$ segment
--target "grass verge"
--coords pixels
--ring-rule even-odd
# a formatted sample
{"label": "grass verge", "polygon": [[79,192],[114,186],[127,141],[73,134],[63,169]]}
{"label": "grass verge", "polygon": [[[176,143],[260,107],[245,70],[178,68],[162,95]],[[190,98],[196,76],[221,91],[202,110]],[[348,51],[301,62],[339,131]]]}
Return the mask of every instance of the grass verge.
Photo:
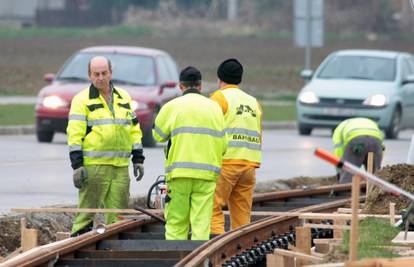
{"label": "grass verge", "polygon": [[[35,123],[34,114],[34,105],[18,104],[11,104],[9,105],[0,105],[0,125],[6,126],[9,125],[22,125],[33,124]],[[296,116],[296,109],[294,103],[286,102],[286,104],[268,105],[262,105],[264,115],[263,119],[266,121],[291,121],[295,120]]]}
{"label": "grass verge", "polygon": [[11,104],[9,105],[0,105],[0,125],[6,126],[9,125],[22,125],[33,124],[35,123],[34,114],[34,105],[32,104],[27,105],[19,104]]}
{"label": "grass verge", "polygon": [[[360,222],[358,230],[359,237],[358,244],[358,259],[380,257],[390,258],[399,256],[395,253],[385,246],[392,246],[391,240],[401,231],[395,227],[391,226],[387,220],[383,220],[374,218],[369,218]],[[344,242],[342,248],[344,252],[348,253],[349,249],[349,231],[347,231],[344,236]]]}
{"label": "grass verge", "polygon": [[274,104],[270,105],[268,104],[262,105],[263,113],[263,120],[266,121],[292,121],[296,120],[296,107],[294,102],[284,102],[280,104]]}

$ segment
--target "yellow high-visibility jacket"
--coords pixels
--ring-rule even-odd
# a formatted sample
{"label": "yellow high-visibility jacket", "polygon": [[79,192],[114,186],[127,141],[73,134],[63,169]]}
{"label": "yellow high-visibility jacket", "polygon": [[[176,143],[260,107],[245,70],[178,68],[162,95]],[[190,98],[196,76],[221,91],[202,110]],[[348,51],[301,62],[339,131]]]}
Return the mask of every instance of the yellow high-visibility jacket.
{"label": "yellow high-visibility jacket", "polygon": [[131,99],[129,95],[125,90],[118,88],[114,88],[111,83],[112,90],[113,106],[113,114],[106,102],[97,89],[92,85],[78,93],[72,100],[67,129],[69,150],[72,167],[75,169],[83,165],[99,165],[128,166],[131,155],[133,155],[133,162],[141,164],[144,160],[141,141],[142,135],[138,121],[134,112],[131,108]]}
{"label": "yellow high-visibility jacket", "polygon": [[224,120],[223,115],[217,103],[203,96],[195,89],[188,89],[182,96],[172,100],[165,104],[161,109],[156,119],[153,131],[153,135],[155,139],[161,142],[169,141],[166,153],[165,172],[168,180],[176,178],[191,178],[215,181],[220,173],[222,162],[222,158],[227,146],[227,141],[224,129]]}
{"label": "yellow high-visibility jacket", "polygon": [[257,168],[260,167],[261,159],[262,135],[262,127],[261,123],[262,117],[262,111],[260,105],[256,99],[239,89],[238,85],[228,85],[223,87],[212,94],[211,99],[216,101],[221,106],[225,119],[225,130],[229,138],[229,142],[227,151],[223,158],[223,164],[232,164],[249,165]]}
{"label": "yellow high-visibility jacket", "polygon": [[332,139],[334,144],[334,154],[339,157],[342,157],[345,151],[347,144],[354,138],[360,136],[371,136],[377,138],[382,142],[384,138],[382,131],[378,127],[377,123],[367,118],[352,118],[343,121],[335,128]]}

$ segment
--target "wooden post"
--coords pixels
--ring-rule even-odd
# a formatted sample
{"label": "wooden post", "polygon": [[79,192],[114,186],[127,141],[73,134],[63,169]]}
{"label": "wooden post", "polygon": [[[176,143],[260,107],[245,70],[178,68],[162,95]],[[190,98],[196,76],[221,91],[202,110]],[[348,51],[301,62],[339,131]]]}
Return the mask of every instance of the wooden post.
{"label": "wooden post", "polygon": [[391,202],[390,202],[389,206],[390,220],[390,224],[392,227],[395,223],[395,203]]}
{"label": "wooden post", "polygon": [[352,262],[357,260],[357,255],[358,233],[358,227],[359,223],[358,214],[359,203],[360,193],[360,180],[361,178],[359,176],[355,175],[352,180],[352,192],[351,205],[352,211],[351,230],[350,234],[349,251],[349,260]]}
{"label": "wooden post", "polygon": [[24,229],[26,229],[27,223],[26,218],[22,218],[20,219],[20,223],[21,229],[20,227],[21,233],[21,238],[23,235]]}
{"label": "wooden post", "polygon": [[[372,173],[374,172],[374,154],[373,152],[369,152],[367,158],[367,172]],[[368,180],[365,182],[367,183],[366,188],[366,195],[368,196],[372,190],[373,188],[373,184]]]}
{"label": "wooden post", "polygon": [[[311,229],[307,227],[296,227],[296,247],[298,252],[301,252],[305,254],[310,255],[311,249]],[[296,266],[300,266],[304,265],[308,263],[308,261],[304,260],[296,259]]]}
{"label": "wooden post", "polygon": [[26,251],[31,249],[32,248],[37,246],[38,244],[38,230],[34,229],[28,229],[26,228],[27,224],[26,218],[22,218],[21,221],[21,247],[23,251]]}
{"label": "wooden post", "polygon": [[[344,230],[342,229],[336,228],[338,229],[334,229],[334,233],[333,234],[335,239],[341,239],[343,238],[343,234]],[[346,225],[346,220],[340,219],[335,219],[334,221],[333,219],[334,225]]]}
{"label": "wooden post", "polygon": [[267,254],[266,257],[266,267],[295,267],[295,260],[293,257],[289,257],[275,254]]}

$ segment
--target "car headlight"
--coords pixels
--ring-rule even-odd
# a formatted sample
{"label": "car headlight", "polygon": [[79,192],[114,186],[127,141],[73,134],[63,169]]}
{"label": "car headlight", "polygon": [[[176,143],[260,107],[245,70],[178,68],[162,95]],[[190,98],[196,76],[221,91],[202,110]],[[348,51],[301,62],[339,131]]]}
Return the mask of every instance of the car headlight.
{"label": "car headlight", "polygon": [[137,110],[141,110],[148,109],[148,105],[146,103],[138,102],[134,100],[132,100],[131,103],[131,108],[133,111]]}
{"label": "car headlight", "polygon": [[388,104],[388,100],[386,96],[382,94],[376,94],[371,96],[370,96],[364,100],[363,104],[366,105],[380,107],[384,106]]}
{"label": "car headlight", "polygon": [[314,92],[310,91],[306,91],[301,93],[300,94],[298,98],[299,102],[306,104],[315,104],[319,102],[319,99]]}
{"label": "car headlight", "polygon": [[52,95],[54,96],[48,96],[44,98],[42,102],[43,106],[44,106],[48,108],[53,108],[53,109],[57,108],[64,107],[68,106],[68,102],[65,100],[58,96]]}

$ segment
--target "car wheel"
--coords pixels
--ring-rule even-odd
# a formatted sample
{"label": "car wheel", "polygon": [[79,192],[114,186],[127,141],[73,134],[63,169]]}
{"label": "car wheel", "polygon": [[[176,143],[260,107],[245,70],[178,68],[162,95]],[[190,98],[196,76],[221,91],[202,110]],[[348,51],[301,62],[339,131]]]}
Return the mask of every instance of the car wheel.
{"label": "car wheel", "polygon": [[397,139],[400,130],[401,116],[401,111],[398,109],[396,109],[393,114],[392,117],[390,124],[385,131],[386,138],[391,139]]}
{"label": "car wheel", "polygon": [[298,131],[300,135],[305,135],[307,136],[311,134],[312,130],[312,128],[311,127],[307,127],[299,124],[298,127]]}
{"label": "car wheel", "polygon": [[39,131],[39,129],[36,133],[38,142],[42,142],[49,143],[53,140],[54,132],[52,131]]}

